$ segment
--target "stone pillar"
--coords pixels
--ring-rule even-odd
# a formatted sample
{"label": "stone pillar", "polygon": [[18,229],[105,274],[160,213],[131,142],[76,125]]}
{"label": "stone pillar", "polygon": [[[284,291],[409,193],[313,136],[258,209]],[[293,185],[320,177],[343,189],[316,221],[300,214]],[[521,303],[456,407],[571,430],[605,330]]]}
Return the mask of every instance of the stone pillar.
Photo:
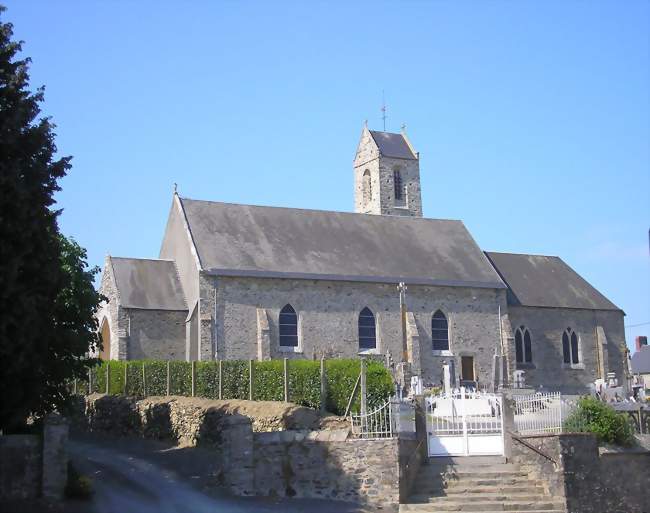
{"label": "stone pillar", "polygon": [[419,376],[421,375],[421,364],[420,341],[419,331],[418,331],[414,315],[412,312],[407,312],[406,319],[407,352],[412,374]]}
{"label": "stone pillar", "polygon": [[44,498],[54,500],[62,500],[64,496],[64,491],[67,480],[67,465],[68,461],[67,452],[67,445],[69,426],[68,421],[58,414],[50,414],[45,417],[43,436],[43,455],[42,462],[43,466],[42,481],[42,494]]}
{"label": "stone pillar", "polygon": [[512,381],[513,374],[515,369],[514,340],[514,335],[508,314],[502,314],[501,319],[501,333],[502,353],[504,361],[503,368],[505,368],[505,372],[502,379],[503,386],[507,387]]}
{"label": "stone pillar", "polygon": [[502,395],[502,419],[504,434],[504,455],[509,462],[512,457],[512,439],[511,432],[515,432],[514,415],[514,400],[506,395]]}
{"label": "stone pillar", "polygon": [[223,418],[224,423],[221,427],[221,447],[224,465],[222,472],[224,482],[223,483],[227,490],[236,495],[254,495],[254,476],[255,472],[254,457],[254,440],[251,419],[237,414]]}
{"label": "stone pillar", "polygon": [[257,308],[257,359],[261,361],[271,359],[271,340],[269,323],[267,310],[262,308]]}

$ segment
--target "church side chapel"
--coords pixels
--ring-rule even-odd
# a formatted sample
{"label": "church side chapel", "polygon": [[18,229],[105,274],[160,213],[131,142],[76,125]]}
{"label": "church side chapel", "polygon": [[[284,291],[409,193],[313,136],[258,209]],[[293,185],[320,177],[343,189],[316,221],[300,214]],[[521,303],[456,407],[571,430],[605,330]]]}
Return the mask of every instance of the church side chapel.
{"label": "church side chapel", "polygon": [[[354,213],[232,204],[186,198],[174,193],[158,259],[106,257],[100,291],[109,299],[97,313],[104,344],[103,359],[260,359],[370,356],[405,363],[409,374],[421,377],[425,384],[441,384],[443,363],[452,363],[456,378],[489,387],[525,377],[526,386],[572,393],[584,392],[591,383],[611,372],[623,376],[624,313],[558,257],[481,251],[462,221],[424,218],[422,213],[419,156],[405,133],[374,132],[364,126],[354,161]],[[406,320],[402,320],[400,294],[405,304]]]}

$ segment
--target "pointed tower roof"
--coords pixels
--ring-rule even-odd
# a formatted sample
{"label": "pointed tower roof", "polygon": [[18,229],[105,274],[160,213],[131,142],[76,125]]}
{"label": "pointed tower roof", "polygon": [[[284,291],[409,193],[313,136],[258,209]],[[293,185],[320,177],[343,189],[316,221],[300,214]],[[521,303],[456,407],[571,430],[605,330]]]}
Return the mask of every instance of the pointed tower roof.
{"label": "pointed tower roof", "polygon": [[369,130],[369,131],[381,154],[386,157],[414,160],[418,160],[416,156],[413,152],[404,135],[400,133],[393,133]]}

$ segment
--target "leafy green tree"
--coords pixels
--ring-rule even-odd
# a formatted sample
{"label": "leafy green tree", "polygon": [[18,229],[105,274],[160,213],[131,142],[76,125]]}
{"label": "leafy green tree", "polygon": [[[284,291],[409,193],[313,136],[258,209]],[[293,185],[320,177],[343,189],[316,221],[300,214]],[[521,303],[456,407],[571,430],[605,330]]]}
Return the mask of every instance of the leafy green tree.
{"label": "leafy green tree", "polygon": [[[0,359],[3,369],[0,375],[0,390],[4,399],[0,402],[0,428],[5,431],[20,428],[28,415],[62,407],[66,398],[65,381],[81,374],[86,366],[94,364],[94,360],[84,357],[88,350],[96,348],[98,341],[93,313],[101,298],[93,289],[93,279],[96,269],[88,269],[85,251],[73,241],[69,241],[59,234],[57,219],[60,211],[55,209],[54,193],[60,190],[58,182],[70,167],[71,157],[56,158],[54,126],[48,117],[39,117],[44,88],[40,88],[34,93],[29,90],[29,58],[18,58],[23,43],[12,41],[13,26],[0,19]],[[6,9],[0,5],[0,17]]]}

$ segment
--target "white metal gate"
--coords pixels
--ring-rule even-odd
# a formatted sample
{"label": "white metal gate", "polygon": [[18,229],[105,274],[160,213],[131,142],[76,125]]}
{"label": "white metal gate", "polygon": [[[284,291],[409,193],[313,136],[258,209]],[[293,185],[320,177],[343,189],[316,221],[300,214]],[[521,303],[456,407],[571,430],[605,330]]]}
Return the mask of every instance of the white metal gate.
{"label": "white metal gate", "polygon": [[504,455],[504,436],[502,416],[502,399],[500,395],[470,391],[461,389],[452,393],[429,397],[426,400],[427,415],[428,450],[429,456]]}

